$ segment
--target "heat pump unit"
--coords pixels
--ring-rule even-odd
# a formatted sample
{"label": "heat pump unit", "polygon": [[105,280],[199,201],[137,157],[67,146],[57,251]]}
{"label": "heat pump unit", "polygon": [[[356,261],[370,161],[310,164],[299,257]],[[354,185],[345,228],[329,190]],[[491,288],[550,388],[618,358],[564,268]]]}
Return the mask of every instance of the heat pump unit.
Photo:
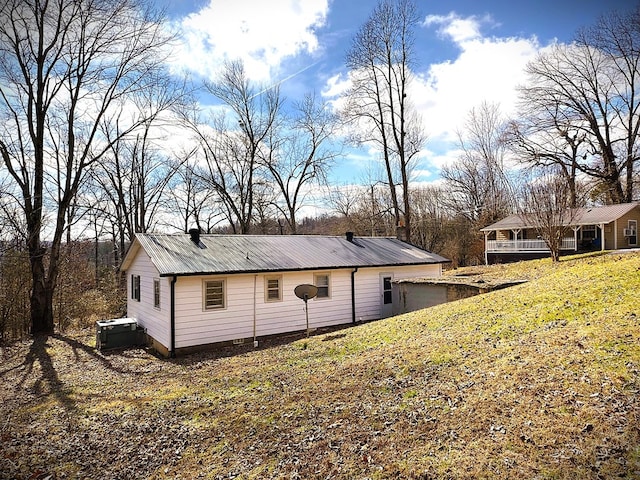
{"label": "heat pump unit", "polygon": [[112,348],[120,348],[142,345],[142,335],[145,329],[138,327],[136,319],[130,318],[120,318],[118,319],[103,320],[96,322],[96,347],[100,350],[104,350]]}

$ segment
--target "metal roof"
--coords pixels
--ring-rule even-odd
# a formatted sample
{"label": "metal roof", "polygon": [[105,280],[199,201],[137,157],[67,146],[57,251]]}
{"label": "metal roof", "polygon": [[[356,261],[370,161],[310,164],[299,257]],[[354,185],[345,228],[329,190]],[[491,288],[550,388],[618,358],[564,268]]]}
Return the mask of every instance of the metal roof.
{"label": "metal roof", "polygon": [[121,270],[127,270],[140,248],[146,252],[161,276],[178,275],[198,275],[226,273],[245,273],[366,267],[447,263],[449,260],[394,238],[384,237],[355,237],[349,242],[345,237],[292,235],[279,236],[243,235],[217,235],[201,234],[198,246],[192,240],[190,234],[138,234],[122,263]]}
{"label": "metal roof", "polygon": [[[635,208],[640,206],[640,203],[626,203],[621,204],[597,207],[582,208],[578,209],[573,219],[568,226],[595,225],[611,223]],[[534,228],[535,224],[530,219],[532,215],[522,214],[513,214],[495,223],[481,229],[482,232],[498,230],[505,230],[523,228]]]}

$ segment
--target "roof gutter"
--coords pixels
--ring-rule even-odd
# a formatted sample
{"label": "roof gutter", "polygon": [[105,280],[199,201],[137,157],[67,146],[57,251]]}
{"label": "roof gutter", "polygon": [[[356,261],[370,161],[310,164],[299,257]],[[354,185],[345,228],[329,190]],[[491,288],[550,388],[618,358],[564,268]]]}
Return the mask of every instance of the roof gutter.
{"label": "roof gutter", "polygon": [[351,265],[325,266],[320,265],[315,267],[293,268],[290,267],[278,269],[262,269],[240,270],[192,271],[194,272],[166,272],[158,274],[161,277],[170,277],[177,276],[181,277],[200,276],[223,275],[246,274],[270,274],[292,272],[303,272],[325,270],[342,270],[351,268],[357,270],[360,268],[382,268],[408,266],[416,266],[433,265],[451,263],[451,260],[443,259],[443,260],[420,262],[407,262],[361,265],[357,266]]}
{"label": "roof gutter", "polygon": [[358,270],[358,267],[355,267],[351,272],[351,289],[352,311],[352,323],[356,324],[356,309],[355,288],[355,274]]}
{"label": "roof gutter", "polygon": [[170,286],[170,353],[170,358],[176,358],[175,347],[175,285],[177,281],[177,275],[173,275],[171,279]]}

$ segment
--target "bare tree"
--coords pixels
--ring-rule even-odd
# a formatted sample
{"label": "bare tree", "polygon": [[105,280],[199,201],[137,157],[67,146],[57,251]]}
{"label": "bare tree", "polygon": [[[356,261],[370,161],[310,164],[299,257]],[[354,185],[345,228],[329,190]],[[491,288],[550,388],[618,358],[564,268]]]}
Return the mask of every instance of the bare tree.
{"label": "bare tree", "polygon": [[[67,228],[67,215],[90,166],[101,159],[109,150],[111,141],[101,136],[99,126],[109,120],[126,101],[135,102],[141,92],[153,86],[163,74],[161,67],[168,39],[158,14],[134,0],[69,1],[7,0],[0,5],[0,113],[2,120],[0,135],[0,150],[6,169],[20,190],[20,203],[25,217],[32,283],[31,294],[31,333],[51,333],[54,328],[53,300],[60,269],[59,260],[61,243]],[[121,136],[128,135],[169,105],[168,99],[151,110],[139,108],[127,118],[127,126],[121,130]],[[49,242],[43,243],[43,231],[45,219],[50,219]]]}
{"label": "bare tree", "polygon": [[576,168],[600,182],[606,192],[606,202],[616,203],[633,201],[634,173],[639,158],[638,143],[640,132],[640,98],[636,89],[639,81],[640,52],[640,6],[634,11],[624,14],[613,12],[601,18],[594,26],[579,33],[574,43],[570,45],[556,45],[542,54],[527,66],[528,82],[521,90],[524,101],[532,108],[542,112],[552,112],[555,117],[562,119],[560,135],[569,124],[577,142],[585,142],[587,148],[575,164]]}
{"label": "bare tree", "polygon": [[[346,94],[346,104],[343,112],[345,119],[351,122],[354,130],[353,140],[359,144],[372,144],[379,151],[383,159],[395,217],[398,224],[404,223],[407,239],[411,240],[411,208],[409,183],[412,163],[422,148],[426,139],[420,118],[412,107],[409,96],[412,75],[410,70],[415,61],[413,30],[418,26],[419,20],[415,5],[411,0],[383,0],[376,7],[369,18],[357,33],[347,54],[346,64],[350,71],[352,86]],[[398,200],[398,183],[401,187],[402,202]]]}
{"label": "bare tree", "polygon": [[135,233],[151,231],[157,224],[160,214],[167,209],[169,187],[177,171],[183,166],[178,160],[169,157],[157,143],[162,138],[153,138],[154,122],[148,121],[128,137],[123,137],[120,133],[118,124],[103,125],[103,134],[109,141],[110,147],[100,162],[91,169],[92,184],[104,191],[109,207],[103,204],[98,206],[105,212],[111,212],[110,217],[117,232],[119,251],[124,252],[127,244],[133,241]]}
{"label": "bare tree", "polygon": [[518,161],[534,169],[555,167],[557,172],[567,183],[570,195],[570,206],[574,208],[580,205],[584,196],[583,184],[578,180],[579,163],[587,151],[588,144],[585,140],[586,134],[571,123],[571,121],[563,117],[559,109],[553,105],[547,106],[541,111],[531,110],[528,103],[523,102],[521,106],[522,115],[520,119],[511,121],[505,133],[505,140]]}
{"label": "bare tree", "polygon": [[441,252],[444,246],[446,229],[447,213],[443,200],[447,195],[443,188],[436,186],[424,186],[413,190],[411,199],[414,210],[414,239],[416,245],[432,252]]}
{"label": "bare tree", "polygon": [[214,82],[206,83],[207,90],[223,102],[225,110],[216,114],[212,118],[204,120],[195,115],[191,117],[184,117],[187,126],[194,132],[206,165],[201,173],[202,177],[217,194],[223,206],[224,213],[233,232],[244,234],[249,233],[253,219],[255,203],[254,195],[257,186],[263,179],[258,176],[259,172],[261,153],[266,141],[279,117],[281,98],[277,87],[263,88],[251,83],[241,61],[230,61],[225,63],[220,77]]}
{"label": "bare tree", "polygon": [[577,209],[571,207],[571,193],[564,177],[546,169],[541,176],[534,178],[523,187],[523,205],[521,214],[535,229],[550,251],[552,262],[558,262],[563,240],[570,230],[572,223],[576,220]]}
{"label": "bare tree", "polygon": [[297,231],[296,215],[309,193],[308,188],[315,184],[319,186],[326,184],[326,175],[337,153],[330,144],[337,125],[335,116],[330,112],[327,105],[318,101],[316,95],[307,95],[296,107],[297,112],[291,122],[271,131],[265,155],[261,162],[267,169],[279,195],[278,200],[274,204],[287,223],[288,229],[294,235]]}
{"label": "bare tree", "polygon": [[210,189],[200,173],[198,168],[197,147],[189,151],[185,151],[176,155],[179,166],[176,170],[175,183],[169,191],[169,202],[175,215],[171,217],[172,221],[181,223],[170,223],[170,226],[177,228],[185,233],[194,226],[202,232],[211,232],[222,220],[215,191]]}
{"label": "bare tree", "polygon": [[465,123],[464,130],[458,133],[462,154],[455,163],[444,167],[441,172],[447,186],[448,192],[446,199],[449,208],[458,215],[462,215],[478,227],[493,223],[515,209],[515,197],[511,183],[506,173],[505,161],[506,147],[503,141],[504,121],[501,116],[498,105],[483,103],[477,108],[472,108]]}

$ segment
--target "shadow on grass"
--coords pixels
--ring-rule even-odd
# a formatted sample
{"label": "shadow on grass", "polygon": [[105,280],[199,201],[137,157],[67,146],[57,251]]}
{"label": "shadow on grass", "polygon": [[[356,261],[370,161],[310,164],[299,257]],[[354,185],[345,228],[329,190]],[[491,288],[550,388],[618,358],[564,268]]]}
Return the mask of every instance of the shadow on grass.
{"label": "shadow on grass", "polygon": [[84,361],[82,357],[87,357],[93,362],[99,363],[104,369],[128,376],[137,376],[145,373],[128,367],[128,362],[118,362],[123,366],[118,365],[109,358],[112,354],[117,361],[126,355],[126,351],[122,350],[111,352],[106,356],[87,343],[71,337],[56,333],[57,334],[34,336],[22,361],[0,371],[0,379],[14,371],[14,381],[11,387],[17,389],[25,389],[33,395],[36,404],[42,399],[53,395],[58,404],[62,406],[69,418],[76,416],[77,412],[76,404],[71,395],[72,387],[60,378],[59,369],[64,367],[64,359],[56,369],[56,360],[48,350],[52,346],[51,341],[57,341],[69,347],[73,357],[71,361],[76,363]]}
{"label": "shadow on grass", "polygon": [[[33,384],[29,389],[31,393],[38,397],[53,395],[57,401],[64,409],[68,418],[76,417],[77,411],[76,404],[70,396],[68,387],[60,379],[51,356],[47,351],[48,343],[50,336],[35,336],[28,351],[23,361],[17,368],[23,368],[21,378],[15,387],[24,388],[30,378],[35,378]],[[39,365],[40,373],[37,379],[35,374],[36,364]]]}
{"label": "shadow on grass", "polygon": [[[242,355],[257,351],[270,349],[276,347],[293,344],[298,341],[307,339],[306,331],[299,331],[258,338],[258,348],[254,347],[250,342],[238,345],[216,345],[197,347],[191,352],[179,354],[176,358],[167,358],[165,361],[179,365],[190,365],[199,363],[205,361],[209,361]],[[336,326],[319,328],[311,331],[309,338],[326,336],[321,341],[333,341],[344,337],[348,334],[344,333],[333,334],[336,332],[352,328],[354,324],[346,324]]]}

